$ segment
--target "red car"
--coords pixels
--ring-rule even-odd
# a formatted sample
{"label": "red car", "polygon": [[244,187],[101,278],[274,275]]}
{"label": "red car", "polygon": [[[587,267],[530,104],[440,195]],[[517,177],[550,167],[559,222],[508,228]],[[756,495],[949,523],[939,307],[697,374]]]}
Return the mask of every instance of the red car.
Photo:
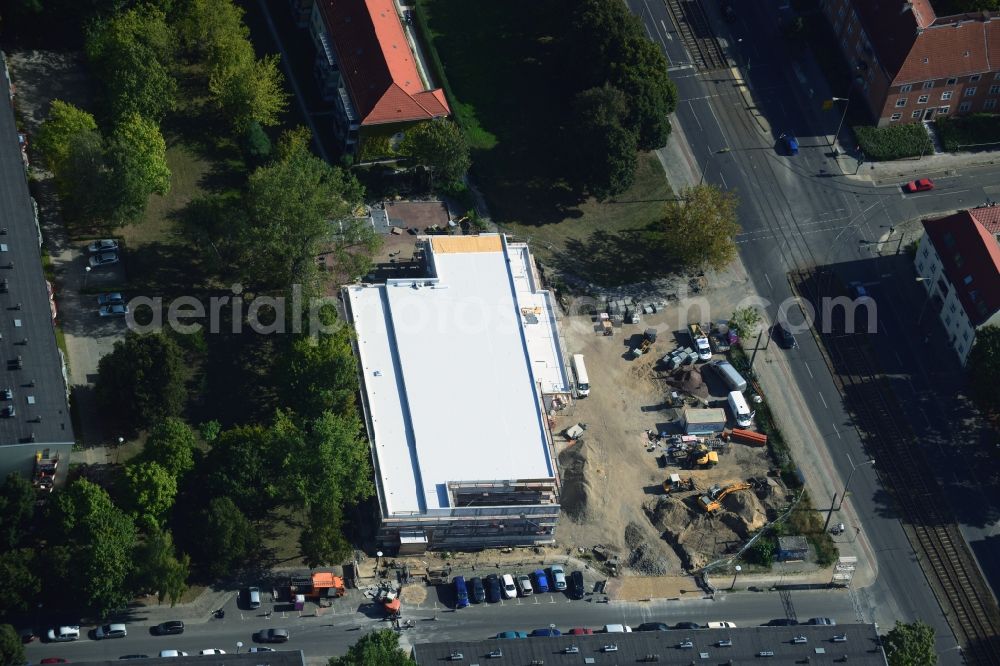
{"label": "red car", "polygon": [[568,632],[568,635],[590,635],[594,633],[593,629],[585,628],[573,628]]}
{"label": "red car", "polygon": [[38,663],[43,664],[59,664],[70,663],[67,659],[56,657],[51,657],[43,659]]}
{"label": "red car", "polygon": [[928,178],[922,178],[907,183],[902,187],[906,192],[911,193],[934,190],[934,184],[932,180]]}

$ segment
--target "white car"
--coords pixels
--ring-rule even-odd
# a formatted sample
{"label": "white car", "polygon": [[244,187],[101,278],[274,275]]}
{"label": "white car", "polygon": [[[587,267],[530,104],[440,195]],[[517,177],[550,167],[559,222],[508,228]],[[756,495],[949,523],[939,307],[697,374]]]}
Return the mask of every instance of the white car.
{"label": "white car", "polygon": [[215,655],[219,655],[226,654],[224,650],[218,649],[207,649],[199,651],[199,656]]}
{"label": "white car", "polygon": [[109,251],[113,251],[118,249],[118,242],[113,239],[102,239],[91,242],[88,246],[88,251],[91,253],[95,253]]}
{"label": "white car", "polygon": [[502,577],[502,588],[503,596],[508,599],[516,598],[517,594],[517,589],[513,577],[509,574],[504,574]]}
{"label": "white car", "polygon": [[276,650],[272,648],[260,646],[251,646],[248,651],[252,653],[275,652]]}
{"label": "white car", "polygon": [[737,628],[737,626],[734,622],[728,621],[713,621],[707,623],[707,628],[712,629],[716,629]]}
{"label": "white car", "polygon": [[188,653],[174,649],[169,649],[165,650],[161,650],[158,657],[164,658],[175,657],[188,656]]}
{"label": "white car", "polygon": [[553,588],[558,591],[563,591],[567,589],[567,583],[564,568],[560,565],[553,565],[550,569]]}
{"label": "white car", "polygon": [[59,627],[48,630],[47,635],[48,640],[52,642],[65,642],[78,640],[80,636],[80,626],[61,626]]}

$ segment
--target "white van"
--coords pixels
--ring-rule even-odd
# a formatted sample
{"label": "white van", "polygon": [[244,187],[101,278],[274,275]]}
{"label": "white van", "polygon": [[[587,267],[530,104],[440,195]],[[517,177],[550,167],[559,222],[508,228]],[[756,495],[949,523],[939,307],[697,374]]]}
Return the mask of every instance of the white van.
{"label": "white van", "polygon": [[631,627],[621,624],[610,624],[605,626],[599,631],[602,633],[632,633]]}
{"label": "white van", "polygon": [[589,377],[586,368],[583,354],[575,354],[572,358],[572,364],[574,373],[576,378],[577,390],[579,397],[584,397],[589,395],[590,391]]}
{"label": "white van", "polygon": [[737,626],[734,622],[728,621],[711,621],[707,623],[707,628],[712,629],[718,629],[737,628]]}
{"label": "white van", "polygon": [[754,415],[742,393],[738,391],[731,391],[728,395],[728,404],[736,424],[741,427],[748,427],[752,424]]}

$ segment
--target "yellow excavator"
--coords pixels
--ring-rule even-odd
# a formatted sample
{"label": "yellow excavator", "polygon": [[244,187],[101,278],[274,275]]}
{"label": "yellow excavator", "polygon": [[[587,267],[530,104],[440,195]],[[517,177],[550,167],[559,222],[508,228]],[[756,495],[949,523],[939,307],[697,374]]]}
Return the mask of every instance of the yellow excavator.
{"label": "yellow excavator", "polygon": [[709,489],[708,493],[699,497],[699,504],[706,512],[711,514],[721,509],[721,503],[724,498],[731,493],[751,489],[750,483],[738,482],[724,487],[716,485]]}
{"label": "yellow excavator", "polygon": [[692,450],[688,456],[688,464],[692,467],[699,467],[703,468],[710,467],[717,465],[719,461],[718,453],[710,449],[701,443],[697,448]]}

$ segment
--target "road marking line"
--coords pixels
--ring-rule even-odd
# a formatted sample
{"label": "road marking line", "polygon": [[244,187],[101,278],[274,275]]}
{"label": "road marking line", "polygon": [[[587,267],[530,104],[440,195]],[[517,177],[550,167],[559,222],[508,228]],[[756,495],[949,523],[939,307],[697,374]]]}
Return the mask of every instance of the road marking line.
{"label": "road marking line", "polygon": [[810,378],[814,378],[814,376],[809,367],[808,364],[804,363],[803,365],[804,365],[807,371],[810,376]]}
{"label": "road marking line", "polygon": [[833,427],[836,435],[837,435],[838,439],[841,439],[842,441],[842,438],[836,425],[836,423],[833,423]]}
{"label": "road marking line", "polygon": [[771,282],[767,273],[764,273],[764,276],[770,288],[773,290],[773,286]]}
{"label": "road marking line", "polygon": [[820,392],[818,392],[818,394],[820,398],[823,403],[825,408],[829,409],[829,408],[822,393]]}
{"label": "road marking line", "polygon": [[725,188],[728,189],[728,185],[726,181],[722,172],[720,170],[719,175],[719,176],[722,181]]}

